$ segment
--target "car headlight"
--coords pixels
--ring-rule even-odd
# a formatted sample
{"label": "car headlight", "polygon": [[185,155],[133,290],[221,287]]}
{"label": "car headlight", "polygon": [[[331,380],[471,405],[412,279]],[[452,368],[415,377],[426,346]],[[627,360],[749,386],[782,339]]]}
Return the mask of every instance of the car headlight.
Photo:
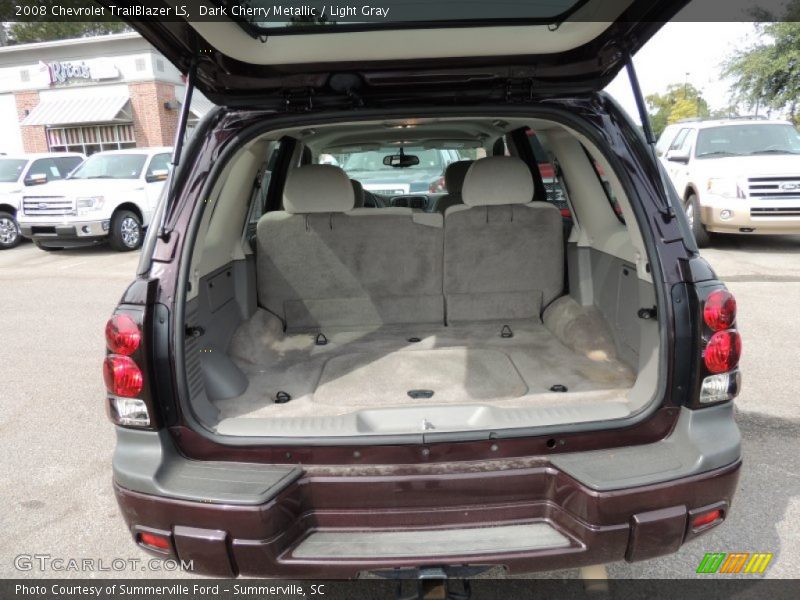
{"label": "car headlight", "polygon": [[736,198],[743,199],[746,197],[743,188],[736,179],[728,178],[709,178],[707,185],[707,191],[712,194],[728,198]]}
{"label": "car headlight", "polygon": [[96,196],[94,197],[87,197],[77,198],[77,207],[79,214],[84,214],[88,212],[95,211],[102,209],[104,202],[104,196]]}

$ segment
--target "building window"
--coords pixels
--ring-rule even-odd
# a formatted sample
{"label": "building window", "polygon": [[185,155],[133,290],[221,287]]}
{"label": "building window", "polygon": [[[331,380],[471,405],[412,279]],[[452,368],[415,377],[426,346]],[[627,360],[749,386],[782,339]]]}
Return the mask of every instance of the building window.
{"label": "building window", "polygon": [[23,82],[29,82],[30,80],[30,72],[26,69],[22,69],[20,72],[20,80]]}
{"label": "building window", "polygon": [[135,70],[138,71],[144,71],[145,69],[146,64],[144,59],[142,58],[136,58],[135,61]]}
{"label": "building window", "polygon": [[54,152],[63,151],[78,152],[90,155],[99,151],[123,149],[136,147],[133,124],[98,124],[94,125],[67,127],[48,127],[47,132],[47,138],[50,151]]}

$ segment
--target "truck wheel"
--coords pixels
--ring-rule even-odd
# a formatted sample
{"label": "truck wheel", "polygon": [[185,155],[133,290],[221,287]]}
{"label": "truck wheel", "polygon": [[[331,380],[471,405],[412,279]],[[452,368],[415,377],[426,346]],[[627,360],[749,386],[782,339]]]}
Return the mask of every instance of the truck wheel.
{"label": "truck wheel", "polygon": [[122,210],[115,213],[111,219],[109,239],[109,244],[113,250],[122,252],[136,250],[141,246],[143,239],[143,232],[141,223],[139,219],[132,211]]}
{"label": "truck wheel", "polygon": [[19,227],[13,215],[6,212],[0,212],[0,250],[13,248],[19,244],[22,240],[20,233]]}
{"label": "truck wheel", "polygon": [[685,205],[685,212],[692,232],[695,238],[698,247],[702,248],[707,247],[711,244],[711,236],[707,231],[700,218],[700,208],[698,198],[694,193],[688,196]]}

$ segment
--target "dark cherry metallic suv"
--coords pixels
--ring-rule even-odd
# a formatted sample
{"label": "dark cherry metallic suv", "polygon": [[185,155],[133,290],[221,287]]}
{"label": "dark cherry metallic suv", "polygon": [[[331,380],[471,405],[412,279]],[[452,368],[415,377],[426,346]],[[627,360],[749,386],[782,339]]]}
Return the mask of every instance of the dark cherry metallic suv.
{"label": "dark cherry metallic suv", "polygon": [[[722,523],[728,515],[741,464],[740,437],[733,415],[741,347],[734,299],[699,254],[673,191],[656,162],[645,114],[644,135],[602,90],[624,66],[643,112],[631,56],[683,3],[589,0],[548,15],[554,4],[531,3],[527,18],[348,24],[294,23],[293,28],[235,19],[131,22],[188,77],[174,168],[145,243],[138,273],[108,324],[104,370],[109,414],[118,434],[112,470],[119,505],[136,543],[153,552],[192,561],[197,572],[226,576],[345,577],[397,568],[501,566],[514,573],[645,559],[677,551],[683,543]],[[459,150],[444,176],[446,210],[427,212],[364,188],[346,165],[368,161],[376,172],[423,168],[427,149]],[[194,88],[219,105],[182,145],[187,112]],[[553,167],[549,195],[534,153],[531,131]]]}

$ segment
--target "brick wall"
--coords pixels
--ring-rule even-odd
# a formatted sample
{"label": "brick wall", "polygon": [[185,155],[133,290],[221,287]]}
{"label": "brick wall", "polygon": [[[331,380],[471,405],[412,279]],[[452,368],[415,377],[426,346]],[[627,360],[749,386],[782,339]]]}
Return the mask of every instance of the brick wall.
{"label": "brick wall", "polygon": [[151,81],[132,83],[128,85],[131,101],[135,138],[138,146],[142,147],[155,146],[167,146],[172,145],[177,128],[179,113],[179,109],[167,110],[164,106],[165,102],[175,101],[175,85]]}
{"label": "brick wall", "polygon": [[[20,126],[24,152],[47,152],[48,148],[46,134],[44,126]],[[38,91],[25,91],[23,92],[15,92],[15,98],[18,118],[20,122],[26,117],[28,112],[32,110],[39,104],[39,95]]]}

